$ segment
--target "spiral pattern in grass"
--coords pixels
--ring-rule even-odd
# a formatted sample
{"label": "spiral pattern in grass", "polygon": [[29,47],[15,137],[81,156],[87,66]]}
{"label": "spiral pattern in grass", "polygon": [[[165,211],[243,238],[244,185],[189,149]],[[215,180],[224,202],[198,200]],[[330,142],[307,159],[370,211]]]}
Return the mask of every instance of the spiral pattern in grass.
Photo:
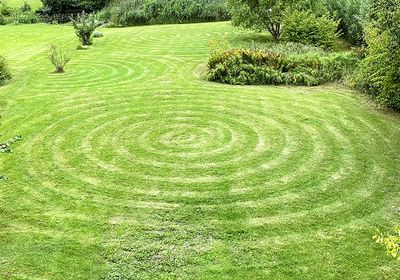
{"label": "spiral pattern in grass", "polygon": [[[213,24],[173,25],[104,30],[105,37],[97,40],[90,50],[78,52],[71,28],[44,25],[3,27],[13,37],[0,45],[10,56],[16,79],[0,92],[8,98],[3,107],[6,112],[3,127],[5,135],[17,130],[25,139],[14,149],[17,156],[7,157],[2,163],[12,180],[3,184],[0,195],[2,222],[0,245],[0,272],[17,278],[43,278],[50,273],[70,279],[156,279],[160,278],[195,279],[283,279],[394,278],[400,271],[399,264],[383,258],[382,252],[370,241],[376,226],[387,226],[399,213],[400,118],[374,109],[361,97],[341,87],[294,88],[290,87],[239,87],[214,84],[201,80],[199,72],[208,55],[208,41],[225,35],[235,44],[254,36],[233,30],[226,22]],[[64,42],[74,55],[63,75],[51,74],[44,53],[46,44],[54,40]],[[36,45],[30,45],[26,42],[32,29],[41,30]]]}

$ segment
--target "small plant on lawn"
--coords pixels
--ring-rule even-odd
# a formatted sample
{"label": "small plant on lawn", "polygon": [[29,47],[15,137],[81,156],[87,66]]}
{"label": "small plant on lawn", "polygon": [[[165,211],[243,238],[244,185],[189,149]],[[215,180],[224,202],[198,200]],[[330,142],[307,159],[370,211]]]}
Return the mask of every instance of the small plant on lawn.
{"label": "small plant on lawn", "polygon": [[88,14],[84,12],[82,12],[82,13],[78,15],[76,19],[72,19],[72,23],[75,30],[75,32],[83,46],[88,46],[92,44],[92,36],[95,30],[99,25],[99,22],[93,14]]}
{"label": "small plant on lawn", "polygon": [[22,139],[21,135],[17,135],[13,138],[12,138],[5,142],[1,143],[0,144],[0,153],[10,153],[12,152],[11,145],[18,141],[22,140]]}
{"label": "small plant on lawn", "polygon": [[60,48],[53,44],[50,45],[49,57],[50,61],[55,67],[55,73],[63,73],[65,65],[70,61],[70,56],[67,55],[62,52],[61,48]]}
{"label": "small plant on lawn", "polygon": [[104,37],[103,33],[98,31],[94,31],[92,36],[94,37],[92,38],[99,38]]}
{"label": "small plant on lawn", "polygon": [[400,260],[400,224],[393,229],[393,232],[389,233],[390,234],[385,234],[379,231],[378,234],[373,237],[373,238],[376,242],[385,246],[387,254],[399,260]]}
{"label": "small plant on lawn", "polygon": [[[11,145],[14,143],[19,141],[23,139],[22,138],[21,135],[17,135],[13,138],[12,138],[5,142],[1,143],[0,144],[0,153],[11,153],[12,151]],[[9,178],[5,176],[3,176],[5,175],[0,175],[0,181],[5,181]]]}

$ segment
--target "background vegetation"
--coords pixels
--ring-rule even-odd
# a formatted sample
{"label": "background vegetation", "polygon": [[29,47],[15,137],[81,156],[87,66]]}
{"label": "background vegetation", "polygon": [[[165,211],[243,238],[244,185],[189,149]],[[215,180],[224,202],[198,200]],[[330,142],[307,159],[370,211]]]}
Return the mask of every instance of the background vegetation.
{"label": "background vegetation", "polygon": [[367,46],[367,54],[360,69],[359,86],[366,92],[376,97],[381,102],[386,105],[395,109],[400,110],[400,21],[400,0],[375,0],[372,5],[371,16],[371,20],[366,27],[366,34],[365,39]]}
{"label": "background vegetation", "polygon": [[104,20],[112,26],[126,26],[150,24],[175,23],[187,23],[200,22],[221,21],[228,20],[230,17],[226,5],[225,0],[117,0],[108,5],[100,14],[100,19]]}

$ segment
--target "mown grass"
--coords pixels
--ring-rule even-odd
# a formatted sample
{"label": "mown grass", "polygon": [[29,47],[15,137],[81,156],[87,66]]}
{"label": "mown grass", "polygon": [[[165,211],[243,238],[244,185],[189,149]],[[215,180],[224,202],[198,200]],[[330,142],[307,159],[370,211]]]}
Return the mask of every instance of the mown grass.
{"label": "mown grass", "polygon": [[[89,50],[75,50],[78,43],[71,26],[28,25],[0,27],[0,49],[7,57],[15,79],[0,89],[3,139],[22,133],[24,140],[14,145],[14,154],[0,156],[1,171],[11,179],[0,184],[0,279],[396,279],[400,273],[400,263],[386,256],[383,249],[372,240],[376,228],[389,229],[399,220],[400,132],[400,116],[377,109],[361,95],[337,86],[308,88],[298,87],[247,87],[220,85],[203,81],[200,76],[209,52],[208,41],[225,36],[236,45],[255,36],[231,29],[228,23],[172,25],[103,30],[105,37],[98,39]],[[60,43],[73,57],[64,74],[54,74],[46,56],[48,43]]]}

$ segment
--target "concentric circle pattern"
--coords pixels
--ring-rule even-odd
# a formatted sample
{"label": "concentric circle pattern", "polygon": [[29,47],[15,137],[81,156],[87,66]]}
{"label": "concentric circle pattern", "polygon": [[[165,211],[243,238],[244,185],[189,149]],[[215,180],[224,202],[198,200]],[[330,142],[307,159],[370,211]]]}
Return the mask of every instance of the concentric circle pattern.
{"label": "concentric circle pattern", "polygon": [[[17,257],[27,250],[37,259],[43,252],[33,240],[42,239],[68,260],[79,263],[87,252],[94,260],[72,269],[67,265],[64,272],[71,279],[88,271],[110,279],[154,279],[158,278],[201,279],[246,279],[246,275],[262,279],[340,279],[375,278],[398,275],[400,267],[395,263],[384,264],[370,240],[376,226],[386,224],[398,214],[400,163],[400,119],[395,115],[385,114],[372,108],[359,96],[342,88],[233,87],[201,81],[199,70],[207,59],[209,41],[226,35],[235,45],[253,36],[231,29],[227,23],[213,24],[173,25],[103,30],[105,37],[97,40],[89,50],[77,51],[71,28],[51,26],[34,26],[43,30],[41,42],[31,46],[34,55],[26,59],[10,56],[16,72],[15,82],[0,91],[10,99],[2,128],[8,134],[19,132],[25,139],[15,150],[16,156],[6,158],[3,165],[13,178],[6,185],[0,197],[1,210],[8,213],[17,210],[27,214],[21,216],[15,213],[6,224],[7,234],[17,236],[11,243]],[[74,57],[63,75],[51,74],[44,55],[45,45],[55,40],[66,43]],[[42,277],[41,270],[34,266],[15,274],[21,278]],[[3,266],[5,272],[11,267],[27,268],[26,260],[16,257]],[[11,53],[15,45],[0,41],[0,47]],[[70,240],[75,254],[61,246],[64,239]],[[28,27],[16,27],[29,40]],[[12,249],[2,244],[5,251]]]}

